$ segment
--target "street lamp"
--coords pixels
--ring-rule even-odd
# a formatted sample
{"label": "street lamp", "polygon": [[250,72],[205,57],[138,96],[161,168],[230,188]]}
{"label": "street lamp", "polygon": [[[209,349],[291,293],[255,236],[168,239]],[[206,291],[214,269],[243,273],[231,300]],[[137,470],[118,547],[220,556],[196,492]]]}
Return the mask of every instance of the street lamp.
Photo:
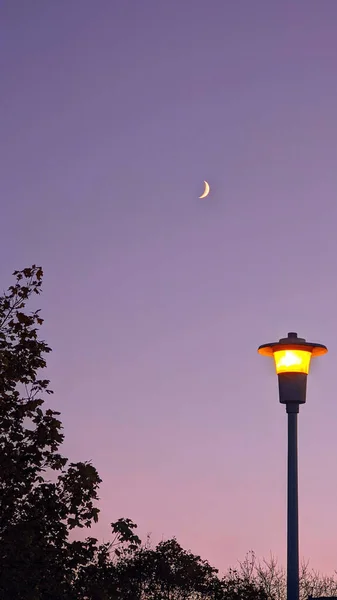
{"label": "street lamp", "polygon": [[288,415],[288,480],[287,503],[287,600],[299,600],[299,549],[298,516],[298,465],[297,442],[297,415],[299,411],[299,405],[306,402],[306,394],[307,376],[309,372],[311,358],[328,353],[325,345],[306,342],[304,338],[298,338],[297,333],[289,332],[287,338],[282,338],[277,342],[261,345],[257,351],[262,355],[274,358],[276,370],[278,376],[279,394],[279,399],[281,403],[286,405],[286,411]]}

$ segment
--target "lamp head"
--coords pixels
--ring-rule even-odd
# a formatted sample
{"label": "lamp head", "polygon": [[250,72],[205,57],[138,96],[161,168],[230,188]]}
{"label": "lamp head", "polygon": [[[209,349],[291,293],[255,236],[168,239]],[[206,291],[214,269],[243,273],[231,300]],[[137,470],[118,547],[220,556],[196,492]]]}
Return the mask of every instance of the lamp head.
{"label": "lamp head", "polygon": [[307,342],[304,338],[299,338],[295,332],[290,332],[286,338],[282,338],[277,342],[261,345],[258,349],[259,354],[266,356],[274,357],[275,365],[277,374],[286,373],[303,373],[307,375],[309,372],[311,358],[321,355],[326,354],[328,350],[325,345]]}
{"label": "lamp head", "polygon": [[287,405],[287,412],[298,412],[300,404],[306,403],[306,392],[307,376],[309,372],[311,358],[320,355],[326,354],[328,350],[325,345],[307,342],[304,338],[299,338],[295,332],[289,332],[287,338],[282,338],[277,342],[262,345],[257,349],[261,355],[273,357],[275,362],[276,371],[278,376],[280,402]]}

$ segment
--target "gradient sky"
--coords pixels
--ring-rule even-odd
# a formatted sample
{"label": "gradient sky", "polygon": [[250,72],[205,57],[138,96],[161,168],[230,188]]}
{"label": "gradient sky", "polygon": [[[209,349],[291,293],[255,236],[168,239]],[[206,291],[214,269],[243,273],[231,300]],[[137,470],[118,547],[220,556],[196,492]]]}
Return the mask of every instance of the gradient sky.
{"label": "gradient sky", "polygon": [[[257,345],[283,337],[289,330],[329,346],[329,355],[318,360],[309,379],[307,405],[300,410],[300,517],[301,553],[315,567],[328,572],[337,567],[337,404],[336,400],[337,322],[337,0],[234,1],[218,0],[2,0],[0,7],[1,203],[0,272],[2,288],[11,284],[11,272],[35,262],[45,268],[44,296],[38,300],[46,320],[42,334],[53,348],[48,370],[56,394],[47,401],[62,412],[66,438],[64,451],[73,460],[91,459],[101,474],[101,521],[94,533],[108,540],[110,522],[124,515],[136,521],[143,536],[150,531],[155,541],[172,536],[223,570],[253,548],[260,557],[273,553],[285,563],[286,471],[286,413],[278,401],[277,381],[272,363],[256,354]],[[208,200],[198,200],[206,178],[213,189]]]}

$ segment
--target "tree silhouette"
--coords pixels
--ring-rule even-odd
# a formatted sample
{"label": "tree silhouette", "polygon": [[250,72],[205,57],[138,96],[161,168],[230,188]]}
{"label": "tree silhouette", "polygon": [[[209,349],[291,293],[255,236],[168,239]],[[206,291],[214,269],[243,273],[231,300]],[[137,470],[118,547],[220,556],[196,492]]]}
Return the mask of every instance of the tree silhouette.
{"label": "tree silhouette", "polygon": [[224,578],[220,579],[217,570],[199,556],[183,549],[174,537],[173,539],[161,542],[153,549],[149,545],[139,546],[131,552],[125,552],[123,556],[119,556],[114,569],[111,573],[111,586],[107,585],[107,590],[113,591],[115,595],[107,595],[106,598],[120,600],[267,600],[267,596],[261,587],[253,582],[248,582],[236,572],[230,571]]}
{"label": "tree silhouette", "polygon": [[[263,589],[268,598],[275,600],[286,600],[286,571],[278,562],[276,558],[272,555],[269,559],[257,560],[254,552],[249,552],[243,561],[239,563],[238,573],[241,579],[253,584],[257,587]],[[332,575],[328,576],[308,567],[310,563],[303,561],[300,567],[300,600],[307,600],[309,596],[316,597],[337,597],[337,583],[336,572]]]}
{"label": "tree silhouette", "polygon": [[96,549],[96,541],[75,542],[68,540],[71,529],[88,527],[97,520],[99,512],[95,505],[100,478],[95,468],[88,462],[71,463],[58,452],[64,438],[58,412],[44,407],[44,396],[51,393],[48,380],[41,378],[40,372],[46,367],[46,356],[50,351],[49,346],[38,337],[38,327],[44,322],[38,311],[27,313],[26,306],[31,297],[41,291],[43,272],[41,268],[34,266],[14,273],[16,281],[0,299],[0,599],[46,599],[71,598],[72,580],[80,565],[93,559]]}

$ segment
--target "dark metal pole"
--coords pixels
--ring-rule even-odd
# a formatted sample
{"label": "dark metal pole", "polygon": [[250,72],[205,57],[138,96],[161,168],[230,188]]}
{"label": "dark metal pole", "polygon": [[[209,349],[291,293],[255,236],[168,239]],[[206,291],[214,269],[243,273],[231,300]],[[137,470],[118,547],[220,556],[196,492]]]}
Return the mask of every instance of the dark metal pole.
{"label": "dark metal pole", "polygon": [[299,600],[299,533],[298,510],[298,447],[297,418],[299,410],[299,403],[287,403],[286,408],[288,415],[288,487],[287,510],[287,600]]}

